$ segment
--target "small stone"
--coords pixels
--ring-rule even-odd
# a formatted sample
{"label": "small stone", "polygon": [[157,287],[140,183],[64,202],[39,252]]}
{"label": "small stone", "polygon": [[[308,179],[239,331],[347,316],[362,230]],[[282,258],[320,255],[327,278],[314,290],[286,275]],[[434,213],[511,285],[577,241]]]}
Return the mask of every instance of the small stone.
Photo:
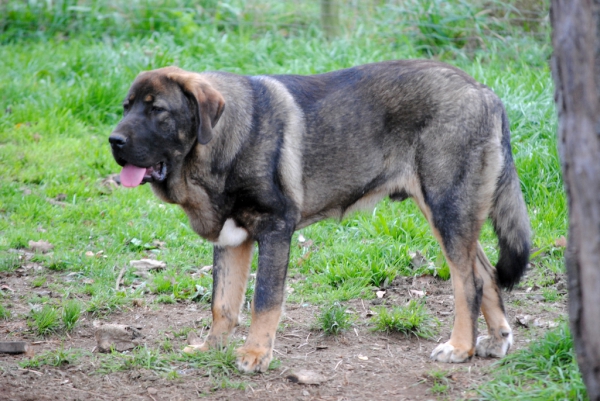
{"label": "small stone", "polygon": [[303,384],[307,384],[318,385],[327,380],[327,378],[321,374],[313,371],[307,370],[300,370],[295,372],[291,372],[287,377],[288,380],[294,383]]}

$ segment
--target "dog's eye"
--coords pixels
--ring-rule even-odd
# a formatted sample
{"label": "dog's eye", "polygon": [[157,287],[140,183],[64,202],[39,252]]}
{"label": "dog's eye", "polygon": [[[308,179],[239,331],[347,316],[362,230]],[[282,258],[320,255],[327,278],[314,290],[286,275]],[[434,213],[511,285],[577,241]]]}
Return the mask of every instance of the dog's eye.
{"label": "dog's eye", "polygon": [[166,109],[160,107],[154,106],[152,108],[152,113],[160,113],[167,110],[164,110]]}
{"label": "dog's eye", "polygon": [[130,105],[127,101],[127,103],[123,103],[123,109],[126,113],[130,108]]}

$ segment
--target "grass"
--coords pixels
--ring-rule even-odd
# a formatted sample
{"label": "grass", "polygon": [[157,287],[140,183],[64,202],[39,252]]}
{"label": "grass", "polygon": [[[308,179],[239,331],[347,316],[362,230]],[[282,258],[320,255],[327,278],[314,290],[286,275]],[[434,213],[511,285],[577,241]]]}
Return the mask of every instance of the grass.
{"label": "grass", "polygon": [[[171,380],[179,379],[182,370],[193,371],[209,379],[211,391],[228,388],[245,390],[246,385],[241,374],[239,374],[236,365],[236,356],[235,349],[237,345],[233,344],[220,350],[213,350],[193,354],[189,354],[173,351],[164,340],[161,348],[138,347],[129,353],[123,353],[113,352],[109,354],[102,354],[97,356],[97,361],[100,373],[106,374],[135,369],[143,369],[154,372],[159,375]],[[274,368],[279,363],[275,360],[271,364],[270,369]]]}
{"label": "grass", "polygon": [[446,371],[442,370],[433,370],[426,373],[425,377],[431,384],[430,392],[434,395],[439,396],[443,396],[447,394],[452,388],[451,378],[450,380],[448,376],[451,376],[451,372]]}
{"label": "grass", "polygon": [[36,277],[35,277],[31,284],[32,287],[37,288],[42,287],[45,283],[46,285],[47,277],[43,276],[38,276]]}
{"label": "grass", "polygon": [[373,329],[379,331],[390,333],[391,332],[396,332],[404,334],[408,336],[411,335],[428,339],[433,338],[437,333],[437,328],[439,325],[439,321],[428,313],[423,302],[414,300],[410,300],[407,305],[403,306],[392,307],[391,310],[386,307],[381,307],[376,310],[377,314],[372,319]]}
{"label": "grass", "polygon": [[[33,279],[32,287],[48,286],[60,294],[73,294],[81,301],[79,313],[74,305],[61,309],[49,304],[29,316],[32,329],[41,336],[75,326],[84,313],[103,320],[116,311],[131,309],[140,298],[160,303],[209,303],[213,284],[210,276],[192,277],[199,267],[212,264],[212,244],[197,238],[181,209],[160,202],[146,185],[131,191],[113,186],[105,179],[119,170],[110,153],[106,138],[121,116],[121,102],[133,78],[142,70],[174,64],[193,71],[218,70],[247,74],[313,74],[380,60],[423,57],[440,59],[461,68],[494,90],[505,103],[511,124],[513,152],[534,232],[533,245],[538,252],[523,286],[543,286],[543,297],[550,303],[563,298],[552,287],[553,275],[563,273],[564,249],[553,244],[567,232],[567,212],[555,136],[557,126],[549,64],[549,29],[543,2],[530,0],[452,0],[357,2],[342,8],[342,34],[326,42],[319,26],[319,2],[235,0],[163,0],[152,2],[65,0],[51,2],[6,0],[0,3],[0,202],[0,273],[10,275],[29,261],[45,266],[44,275]],[[293,237],[289,274],[292,291],[287,302],[332,305],[356,298],[369,299],[398,276],[435,275],[448,280],[448,267],[424,217],[412,202],[395,203],[385,200],[372,211],[352,216],[342,222],[326,221],[307,227]],[[382,309],[371,326],[426,335],[434,324],[422,302],[398,309]],[[175,359],[166,342],[162,354],[150,349],[136,351],[127,361],[116,355],[101,356],[121,370],[144,365],[175,377],[178,373],[163,363]],[[119,291],[114,286],[121,267],[149,255],[166,263],[167,268],[144,279],[126,271]],[[226,359],[214,367],[200,355],[184,362],[208,368],[217,379],[215,387],[226,385],[234,368],[222,354],[212,356]],[[484,225],[480,241],[493,263],[497,256],[496,239],[490,224]],[[55,246],[52,253],[27,256],[28,241],[46,240]],[[342,327],[347,316],[338,309],[322,327]],[[412,267],[411,254],[417,251],[435,266]],[[539,382],[530,381],[524,395],[544,387]],[[565,376],[576,377],[573,363],[564,365]],[[298,241],[299,233],[313,245],[305,246]],[[7,318],[7,307],[1,306],[0,318]]]}
{"label": "grass", "polygon": [[0,304],[0,320],[8,320],[11,316],[12,315],[9,309],[2,304]]}
{"label": "grass", "polygon": [[50,305],[45,305],[38,310],[34,309],[31,312],[31,319],[30,323],[36,333],[41,336],[45,336],[50,334],[58,330],[59,326],[59,316],[58,312],[56,308]]}
{"label": "grass", "polygon": [[68,332],[73,330],[76,324],[80,317],[82,309],[80,301],[74,300],[68,300],[64,305],[62,311],[62,320],[64,327]]}
{"label": "grass", "polygon": [[531,344],[528,348],[508,355],[496,364],[492,374],[492,380],[480,387],[478,391],[482,399],[489,400],[511,399],[518,400],[587,400],[587,393],[578,369],[574,353],[572,339],[566,323],[562,323],[559,328],[547,333],[544,338]]}
{"label": "grass", "polygon": [[323,309],[318,317],[316,326],[327,335],[337,335],[350,328],[352,324],[351,319],[352,321],[351,315],[347,312],[346,308],[338,303],[335,303]]}
{"label": "grass", "polygon": [[22,368],[31,368],[35,369],[44,366],[48,366],[59,367],[68,364],[76,364],[81,357],[88,354],[88,353],[80,349],[65,349],[62,345],[60,348],[54,351],[47,351],[19,363]]}

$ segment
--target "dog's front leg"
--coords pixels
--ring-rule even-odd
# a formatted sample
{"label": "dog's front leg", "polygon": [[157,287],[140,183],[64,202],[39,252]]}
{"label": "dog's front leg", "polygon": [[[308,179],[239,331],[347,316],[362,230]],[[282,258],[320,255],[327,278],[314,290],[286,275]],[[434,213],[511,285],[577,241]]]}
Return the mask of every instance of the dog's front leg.
{"label": "dog's front leg", "polygon": [[244,345],[237,350],[238,354],[237,366],[242,372],[263,372],[267,370],[272,359],[275,336],[282,310],[286,274],[288,265],[291,236],[291,231],[285,231],[271,232],[258,239],[259,252],[258,267],[254,298],[252,305],[252,319],[247,339]]}
{"label": "dog's front leg", "polygon": [[227,246],[223,247],[214,245],[213,272],[212,313],[213,319],[211,328],[207,337],[203,343],[193,344],[185,348],[184,352],[191,353],[197,351],[205,351],[211,348],[220,348],[226,344],[237,323],[244,296],[252,259],[253,241],[249,240],[235,247]]}

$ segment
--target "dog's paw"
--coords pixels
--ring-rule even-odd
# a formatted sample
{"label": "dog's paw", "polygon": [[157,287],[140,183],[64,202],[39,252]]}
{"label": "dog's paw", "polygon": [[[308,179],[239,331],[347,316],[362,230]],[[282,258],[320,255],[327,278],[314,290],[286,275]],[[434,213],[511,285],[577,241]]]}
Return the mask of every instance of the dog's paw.
{"label": "dog's paw", "polygon": [[494,357],[499,358],[505,356],[513,342],[513,338],[512,331],[504,329],[500,331],[500,335],[496,336],[490,335],[480,336],[477,338],[476,351],[476,355],[483,357]]}
{"label": "dog's paw", "polygon": [[256,346],[249,346],[245,345],[237,349],[236,352],[238,355],[237,362],[237,366],[240,371],[245,373],[260,372],[266,372],[272,359],[272,348]]}
{"label": "dog's paw", "polygon": [[448,342],[438,345],[433,351],[430,358],[435,361],[447,363],[462,363],[468,361],[472,355],[472,351],[471,353],[470,350],[463,350],[458,348],[453,345],[448,340]]}

